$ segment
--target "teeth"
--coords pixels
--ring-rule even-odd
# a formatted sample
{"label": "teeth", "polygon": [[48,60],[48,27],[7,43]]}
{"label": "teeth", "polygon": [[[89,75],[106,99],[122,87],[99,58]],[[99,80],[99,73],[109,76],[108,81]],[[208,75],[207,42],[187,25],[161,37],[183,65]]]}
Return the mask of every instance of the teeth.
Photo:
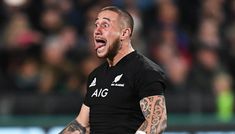
{"label": "teeth", "polygon": [[100,37],[97,37],[95,38],[96,42],[101,43],[106,43],[106,40]]}
{"label": "teeth", "polygon": [[96,42],[101,43],[105,43],[105,41],[103,40],[97,39]]}
{"label": "teeth", "polygon": [[105,43],[104,42],[103,40],[97,40],[97,42]]}

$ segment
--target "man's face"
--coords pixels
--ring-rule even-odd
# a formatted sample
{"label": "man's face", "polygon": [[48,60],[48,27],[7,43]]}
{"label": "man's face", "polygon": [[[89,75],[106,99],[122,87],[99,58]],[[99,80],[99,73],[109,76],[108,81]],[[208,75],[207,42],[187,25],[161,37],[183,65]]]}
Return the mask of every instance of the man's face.
{"label": "man's face", "polygon": [[95,28],[93,36],[94,36],[94,47],[96,51],[97,56],[100,58],[111,58],[116,55],[120,46],[120,42],[121,28],[120,24],[119,15],[116,13],[112,11],[107,10],[99,13],[95,22]]}

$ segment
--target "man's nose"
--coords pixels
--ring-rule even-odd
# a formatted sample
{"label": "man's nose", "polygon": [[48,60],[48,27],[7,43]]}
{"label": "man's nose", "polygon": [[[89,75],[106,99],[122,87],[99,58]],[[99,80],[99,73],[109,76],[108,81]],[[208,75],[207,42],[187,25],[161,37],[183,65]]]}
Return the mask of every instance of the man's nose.
{"label": "man's nose", "polygon": [[101,35],[102,33],[101,28],[100,27],[96,27],[94,33],[96,35]]}

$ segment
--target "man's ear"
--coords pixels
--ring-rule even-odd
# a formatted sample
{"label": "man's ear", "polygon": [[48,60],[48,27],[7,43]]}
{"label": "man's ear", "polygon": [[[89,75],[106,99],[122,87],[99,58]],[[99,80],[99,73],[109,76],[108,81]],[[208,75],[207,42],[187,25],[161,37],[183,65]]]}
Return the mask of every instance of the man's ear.
{"label": "man's ear", "polygon": [[121,38],[120,36],[121,40],[123,40],[130,37],[131,35],[131,29],[129,28],[124,28],[121,32]]}

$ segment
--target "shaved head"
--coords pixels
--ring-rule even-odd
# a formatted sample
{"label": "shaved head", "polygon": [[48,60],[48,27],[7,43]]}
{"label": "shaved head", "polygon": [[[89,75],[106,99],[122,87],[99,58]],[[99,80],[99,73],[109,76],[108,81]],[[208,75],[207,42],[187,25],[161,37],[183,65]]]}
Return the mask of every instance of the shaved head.
{"label": "shaved head", "polygon": [[133,32],[134,22],[132,16],[126,11],[119,8],[115,6],[109,6],[102,8],[100,11],[100,12],[105,11],[112,11],[118,14],[120,18],[119,20],[120,20],[122,28],[130,28],[131,30],[130,36],[132,36]]}

